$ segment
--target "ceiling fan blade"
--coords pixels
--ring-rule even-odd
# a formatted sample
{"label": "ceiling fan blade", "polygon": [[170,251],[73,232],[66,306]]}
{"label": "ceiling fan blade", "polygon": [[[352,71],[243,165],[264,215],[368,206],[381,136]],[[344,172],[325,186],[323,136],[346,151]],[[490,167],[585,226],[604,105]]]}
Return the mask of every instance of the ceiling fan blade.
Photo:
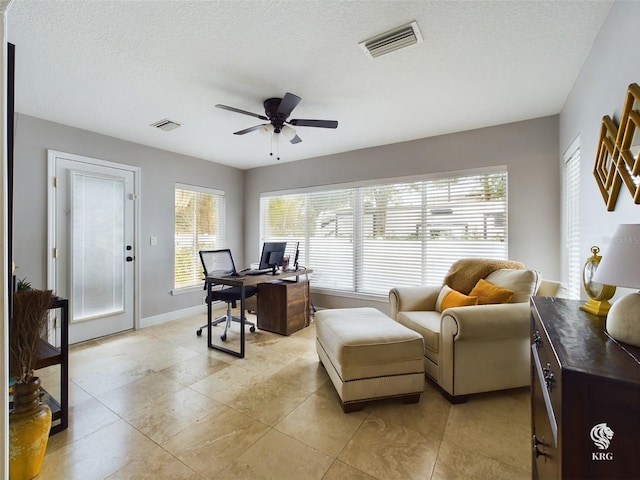
{"label": "ceiling fan blade", "polygon": [[218,108],[238,113],[247,115],[258,118],[265,121],[268,121],[268,118],[263,115],[261,115],[250,112],[233,107],[228,106],[220,104],[216,104],[215,107]]}
{"label": "ceiling fan blade", "polygon": [[297,135],[295,135],[290,141],[291,144],[296,144],[302,142],[302,139]]}
{"label": "ceiling fan blade", "polygon": [[286,120],[294,109],[300,102],[302,98],[288,92],[284,96],[280,103],[276,112],[276,116],[283,116]]}
{"label": "ceiling fan blade", "polygon": [[261,125],[256,125],[240,131],[234,132],[235,135],[241,135],[252,132],[258,130],[264,126],[263,124],[259,124]]}
{"label": "ceiling fan blade", "polygon": [[292,125],[299,126],[313,127],[330,128],[335,129],[338,125],[338,121],[326,120],[321,120],[299,119],[293,119],[287,123],[289,123]]}

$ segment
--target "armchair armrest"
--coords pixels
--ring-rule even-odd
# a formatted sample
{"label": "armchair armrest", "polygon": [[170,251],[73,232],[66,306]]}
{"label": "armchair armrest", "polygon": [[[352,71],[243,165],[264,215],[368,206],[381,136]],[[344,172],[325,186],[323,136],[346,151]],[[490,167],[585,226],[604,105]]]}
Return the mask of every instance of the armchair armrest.
{"label": "armchair armrest", "polygon": [[394,288],[389,291],[389,300],[391,308],[391,317],[396,321],[399,311],[435,311],[437,298],[443,286],[419,286],[417,287],[400,287]]}
{"label": "armchair armrest", "polygon": [[450,308],[444,311],[441,320],[441,332],[443,341],[451,337],[455,341],[479,339],[495,339],[518,337],[528,337],[530,328],[530,308],[528,302],[517,303],[497,304]]}
{"label": "armchair armrest", "polygon": [[524,386],[530,381],[529,358],[529,345],[530,311],[528,302],[506,304],[484,305],[450,308],[444,311],[441,318],[440,346],[438,368],[438,383],[443,390],[453,397],[462,397],[467,394]]}

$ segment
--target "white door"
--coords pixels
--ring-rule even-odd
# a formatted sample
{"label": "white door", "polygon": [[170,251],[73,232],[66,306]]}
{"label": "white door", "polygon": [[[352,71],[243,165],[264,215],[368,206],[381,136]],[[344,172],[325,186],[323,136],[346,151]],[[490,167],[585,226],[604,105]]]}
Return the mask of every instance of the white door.
{"label": "white door", "polygon": [[50,198],[54,204],[48,214],[53,217],[50,226],[50,238],[53,242],[50,281],[50,286],[59,297],[69,298],[69,343],[75,343],[127,330],[134,328],[134,280],[135,268],[134,227],[135,171],[124,166],[56,152],[50,152],[50,170],[56,178],[52,180],[53,192]]}

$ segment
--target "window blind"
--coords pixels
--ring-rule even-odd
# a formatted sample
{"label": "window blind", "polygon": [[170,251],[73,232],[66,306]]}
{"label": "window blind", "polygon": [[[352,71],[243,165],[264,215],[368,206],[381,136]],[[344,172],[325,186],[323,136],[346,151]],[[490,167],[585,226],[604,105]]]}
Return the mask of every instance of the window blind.
{"label": "window blind", "polygon": [[567,253],[566,257],[567,285],[567,291],[569,298],[579,299],[582,285],[582,261],[580,249],[580,215],[579,211],[580,193],[580,149],[579,144],[573,144],[564,156],[565,161],[564,166],[564,210],[566,238],[565,248]]}
{"label": "window blind", "polygon": [[225,244],[224,193],[214,190],[182,185],[176,185],[175,192],[175,241],[174,288],[178,289],[202,285],[202,268],[199,256],[199,250],[223,248]]}
{"label": "window blind", "polygon": [[261,236],[263,241],[300,241],[300,263],[314,269],[313,286],[345,292],[355,292],[376,295],[387,295],[390,287],[406,285],[439,284],[454,261],[464,257],[507,258],[507,172],[503,169],[497,172],[461,174],[440,178],[403,181],[299,193],[270,193],[261,196]]}

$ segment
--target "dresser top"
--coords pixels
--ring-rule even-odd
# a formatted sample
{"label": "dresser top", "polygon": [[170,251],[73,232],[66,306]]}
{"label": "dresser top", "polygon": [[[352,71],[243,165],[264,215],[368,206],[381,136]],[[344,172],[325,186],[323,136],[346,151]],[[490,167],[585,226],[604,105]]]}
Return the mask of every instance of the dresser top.
{"label": "dresser top", "polygon": [[640,348],[619,342],[609,336],[605,330],[605,317],[599,317],[580,310],[581,301],[546,297],[532,297],[531,302],[532,313],[539,318],[553,349],[558,362],[563,368],[597,375],[631,383],[640,384]]}

